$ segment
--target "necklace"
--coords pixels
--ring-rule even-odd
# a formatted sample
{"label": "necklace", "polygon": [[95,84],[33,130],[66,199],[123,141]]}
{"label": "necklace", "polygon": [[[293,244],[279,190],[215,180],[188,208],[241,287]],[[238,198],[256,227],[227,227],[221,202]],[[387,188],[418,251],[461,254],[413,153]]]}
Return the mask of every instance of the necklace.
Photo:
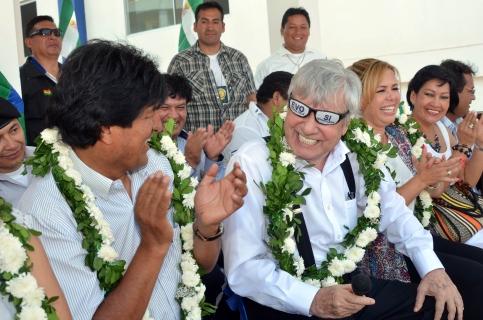
{"label": "necklace", "polygon": [[[342,276],[355,270],[356,264],[361,261],[365,253],[365,249],[377,236],[377,231],[380,215],[380,196],[377,191],[384,174],[376,167],[374,155],[370,150],[363,155],[372,162],[363,161],[364,165],[360,167],[366,181],[366,194],[368,198],[367,205],[363,213],[357,220],[356,226],[347,233],[342,243],[343,250],[339,251],[333,247],[329,249],[325,259],[318,268],[314,265],[305,267],[303,258],[299,256],[295,249],[294,230],[299,227],[300,221],[296,216],[301,212],[293,208],[305,203],[305,196],[311,192],[310,188],[303,189],[304,174],[295,168],[296,158],[284,140],[284,113],[274,115],[273,119],[269,120],[270,139],[267,143],[272,171],[271,180],[266,183],[261,183],[260,187],[265,196],[266,202],[263,211],[268,219],[267,233],[269,238],[268,244],[273,256],[278,262],[280,268],[303,281],[312,285],[325,287],[344,282]],[[371,130],[362,131],[363,122],[359,122],[358,125],[353,125],[348,132],[353,150],[365,144],[360,142],[365,141],[372,145],[377,139]],[[381,146],[380,154],[387,156],[390,152],[389,147]],[[382,158],[376,164],[383,165]]]}
{"label": "necklace", "polygon": [[297,60],[292,59],[291,55],[293,54],[289,53],[286,55],[289,60],[296,68],[296,73],[300,68],[305,58],[306,53],[304,51],[297,59]]}
{"label": "necklace", "polygon": [[429,141],[430,146],[434,149],[435,152],[439,153],[441,149],[441,146],[438,134],[435,132],[434,125],[431,125],[431,134],[434,137],[432,141],[430,139],[429,140],[427,135],[423,133],[424,138]]}
{"label": "necklace", "polygon": [[[424,134],[420,131],[420,126],[411,115],[411,111],[409,107],[404,105],[404,101],[399,104],[398,112],[396,115],[395,125],[402,127],[406,133],[408,139],[411,144],[411,154],[415,156],[418,160],[421,157],[423,148],[426,141]],[[416,199],[414,211],[415,215],[424,227],[427,227],[433,218],[432,199],[430,195],[426,190],[422,190]]]}
{"label": "necklace", "polygon": [[[77,224],[77,229],[83,236],[82,246],[87,251],[85,263],[92,271],[96,272],[100,288],[108,294],[118,283],[124,274],[126,261],[122,260],[117,260],[118,254],[112,246],[114,239],[109,223],[105,220],[101,211],[95,203],[95,197],[90,188],[83,183],[81,174],[76,170],[70,155],[72,151],[71,147],[64,143],[57,128],[47,128],[41,132],[40,138],[34,153],[25,163],[32,166],[32,174],[43,177],[50,171],[60,192],[71,209]],[[143,319],[151,319],[147,308]]]}

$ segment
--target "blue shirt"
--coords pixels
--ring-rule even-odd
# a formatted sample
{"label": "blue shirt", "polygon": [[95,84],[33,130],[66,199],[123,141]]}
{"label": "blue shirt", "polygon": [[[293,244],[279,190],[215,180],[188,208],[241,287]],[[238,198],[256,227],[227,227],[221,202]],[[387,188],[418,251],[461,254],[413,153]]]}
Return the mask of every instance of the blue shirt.
{"label": "blue shirt", "polygon": [[[55,274],[66,297],[74,319],[90,320],[103,300],[105,292],[100,289],[96,274],[85,265],[84,260],[86,253],[82,246],[82,236],[77,230],[77,224],[67,203],[58,189],[51,173],[48,173],[44,178],[35,177],[19,203],[19,209],[24,213],[23,222],[30,227],[42,232],[41,240]],[[141,235],[134,213],[135,200],[131,200],[120,180],[111,180],[90,168],[71,152],[74,165],[81,175],[84,183],[90,187],[96,198],[96,204],[103,213],[105,219],[110,225],[115,240],[112,247],[119,253],[119,258],[125,260],[129,264],[133,258],[140,243]],[[158,276],[149,305],[149,310],[153,319],[180,319],[180,310],[175,295],[180,277],[179,263],[181,256],[180,228],[172,221],[173,213],[172,207],[168,214],[174,230],[173,242],[166,256]],[[167,158],[149,149],[147,165],[129,174],[132,192],[132,199],[136,199],[138,191],[148,176],[159,170],[173,178],[173,174]]]}

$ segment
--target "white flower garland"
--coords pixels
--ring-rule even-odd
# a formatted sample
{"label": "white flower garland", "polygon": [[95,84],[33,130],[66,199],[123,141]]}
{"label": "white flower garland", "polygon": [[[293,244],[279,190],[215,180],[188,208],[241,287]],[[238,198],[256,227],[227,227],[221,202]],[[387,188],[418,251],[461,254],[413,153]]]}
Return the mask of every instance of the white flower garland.
{"label": "white flower garland", "polygon": [[[406,130],[409,140],[412,143],[411,152],[417,159],[421,159],[424,143],[425,145],[426,140],[422,134],[418,130],[419,126],[415,120],[411,117],[412,113],[409,107],[402,102],[401,102],[398,109],[400,111],[396,113],[396,125],[400,125]],[[421,211],[421,213],[416,215],[419,219],[424,228],[428,226],[433,215],[432,206],[432,199],[430,195],[426,190],[422,190],[417,199],[415,210]]]}
{"label": "white flower garland", "polygon": [[[183,251],[180,265],[182,273],[181,280],[175,297],[181,300],[180,305],[183,311],[185,318],[190,320],[201,319],[202,310],[201,305],[204,299],[205,287],[201,280],[199,272],[199,267],[193,255],[193,223],[191,222],[184,225],[180,225],[181,230],[182,250]],[[170,160],[181,166],[181,170],[172,169],[181,181],[189,178],[191,173],[191,167],[187,164],[184,154],[179,150],[177,146],[169,135],[166,134],[161,137],[161,152]],[[194,199],[196,192],[196,188],[198,184],[198,180],[190,177],[189,184],[193,190],[188,193],[182,193],[182,204],[187,211],[194,209]]]}
{"label": "white flower garland", "polygon": [[46,297],[43,288],[39,287],[35,277],[29,272],[23,272],[21,271],[28,259],[27,253],[19,239],[12,234],[6,226],[4,222],[0,219],[0,242],[2,245],[0,251],[0,273],[11,273],[11,279],[5,282],[5,291],[15,298],[22,300],[20,306],[20,312],[17,312],[16,319],[23,320],[31,319],[48,320],[47,314],[42,307],[42,302]]}
{"label": "white flower garland", "polygon": [[76,187],[82,190],[87,210],[95,222],[95,226],[94,226],[101,236],[102,240],[102,244],[97,253],[97,257],[108,262],[112,262],[118,258],[118,254],[112,246],[114,239],[109,223],[104,218],[102,213],[95,203],[95,197],[91,190],[87,185],[83,184],[81,174],[75,169],[74,164],[70,156],[70,152],[73,152],[71,147],[62,142],[58,129],[54,128],[54,129],[49,128],[41,131],[41,137],[44,142],[52,145],[53,150],[58,153],[58,165],[64,170],[66,175],[74,180]]}
{"label": "white flower garland", "polygon": [[[114,239],[109,223],[105,220],[101,211],[95,203],[95,197],[91,190],[87,185],[83,184],[81,174],[75,169],[74,164],[70,156],[70,152],[73,152],[71,147],[61,141],[61,137],[57,128],[47,128],[41,132],[41,138],[44,143],[50,144],[53,151],[57,153],[58,164],[60,168],[64,170],[66,176],[70,177],[75,183],[76,187],[82,191],[84,200],[86,204],[86,209],[95,223],[94,227],[98,232],[102,240],[101,246],[96,253],[97,257],[103,261],[108,262],[113,262],[120,256],[112,246]],[[143,318],[148,320],[152,319],[149,314],[149,310],[147,309]]]}
{"label": "white flower garland", "polygon": [[[377,228],[380,217],[380,197],[377,191],[372,191],[368,196],[368,202],[362,216],[358,218],[356,227],[347,234],[342,245],[344,249],[340,252],[333,248],[329,250],[326,261],[323,261],[319,269],[314,266],[305,269],[304,260],[297,252],[294,231],[298,221],[297,216],[302,211],[299,209],[293,210],[301,199],[295,198],[284,205],[280,211],[287,226],[284,232],[275,232],[271,234],[285,234],[285,237],[270,240],[269,243],[282,243],[281,251],[271,245],[272,255],[279,261],[292,261],[286,265],[280,265],[280,267],[306,283],[319,287],[328,287],[342,282],[342,276],[355,270],[357,263],[361,261],[365,253],[365,248],[377,238]],[[270,137],[268,144],[272,169],[272,180],[262,185],[261,187],[266,197],[265,213],[269,218],[269,224],[266,228],[272,230],[277,227],[277,223],[270,216],[278,213],[270,211],[272,206],[276,206],[279,201],[270,191],[272,181],[283,180],[284,176],[299,172],[295,167],[296,157],[284,141],[283,122],[285,115],[274,114],[274,119],[269,121]],[[377,138],[370,132],[366,132],[357,127],[353,132],[359,141],[370,147]],[[385,158],[381,158],[370,170],[378,170],[385,163]],[[299,192],[303,196],[311,191],[305,190]],[[382,152],[383,156],[387,156],[387,152]],[[297,174],[302,180],[302,174]]]}

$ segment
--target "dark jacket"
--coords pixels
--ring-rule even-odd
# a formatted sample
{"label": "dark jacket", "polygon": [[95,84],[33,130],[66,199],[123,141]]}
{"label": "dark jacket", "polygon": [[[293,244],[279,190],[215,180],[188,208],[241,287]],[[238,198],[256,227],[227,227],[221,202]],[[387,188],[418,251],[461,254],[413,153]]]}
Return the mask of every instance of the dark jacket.
{"label": "dark jacket", "polygon": [[20,73],[22,92],[22,96],[24,104],[26,129],[27,144],[32,146],[35,145],[35,139],[46,126],[45,119],[47,106],[51,103],[56,84],[55,82],[45,75],[45,71],[36,60],[30,56],[25,63],[20,69]]}

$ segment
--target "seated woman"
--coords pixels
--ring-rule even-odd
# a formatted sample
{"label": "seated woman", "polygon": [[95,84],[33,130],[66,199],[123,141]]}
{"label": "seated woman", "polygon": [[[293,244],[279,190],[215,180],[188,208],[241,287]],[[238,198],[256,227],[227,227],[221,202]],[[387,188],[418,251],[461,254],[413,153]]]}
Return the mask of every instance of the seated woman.
{"label": "seated woman", "polygon": [[[458,95],[454,85],[453,79],[443,67],[431,65],[420,69],[409,83],[407,95],[408,104],[413,108],[413,117],[420,126],[420,130],[431,144],[426,144],[428,152],[435,158],[456,158],[461,159],[463,167],[460,173],[448,170],[447,175],[452,177],[459,178],[471,186],[475,186],[483,170],[483,131],[483,120],[478,120],[474,111],[468,113],[458,127],[457,136],[453,136],[441,121],[448,109],[452,109],[458,105]],[[483,248],[483,233],[480,223],[479,231],[472,235],[458,237],[462,242]],[[448,183],[435,185],[441,193],[449,187]],[[464,230],[460,231],[462,235],[468,233]]]}
{"label": "seated woman", "polygon": [[[72,319],[65,297],[57,281],[49,264],[46,254],[38,237],[32,235],[31,231],[17,224],[11,212],[11,206],[0,197],[0,320],[21,319],[55,319],[68,319]],[[48,302],[51,297],[59,297],[53,302]]]}
{"label": "seated woman", "polygon": [[[433,197],[439,196],[443,190],[443,186],[456,181],[456,177],[447,173],[450,172],[456,174],[461,170],[460,160],[456,158],[438,159],[429,155],[423,147],[421,159],[417,160],[411,154],[412,146],[403,129],[394,125],[400,101],[399,81],[397,69],[388,63],[374,59],[365,59],[354,63],[350,68],[358,75],[362,83],[361,113],[366,123],[381,137],[380,142],[384,144],[392,144],[397,150],[396,158],[387,158],[386,165],[395,172],[395,179],[398,186],[397,190],[403,197],[410,208],[414,210],[414,204],[417,197],[427,189]],[[478,274],[483,271],[483,250],[462,244],[448,241],[433,235],[435,251],[447,269],[448,273],[458,287],[465,301],[465,314],[469,319],[480,312],[478,302],[472,298],[472,290],[483,290],[480,285],[475,286],[473,275]],[[416,281],[417,276],[410,262],[406,258],[411,275],[412,280]],[[451,80],[444,79],[448,91]],[[386,247],[382,246],[382,251],[391,251]],[[370,259],[378,259],[378,255],[374,254]],[[391,273],[391,270],[386,270],[382,275]],[[449,103],[449,99],[445,101],[447,110]],[[471,272],[466,268],[472,268]]]}

